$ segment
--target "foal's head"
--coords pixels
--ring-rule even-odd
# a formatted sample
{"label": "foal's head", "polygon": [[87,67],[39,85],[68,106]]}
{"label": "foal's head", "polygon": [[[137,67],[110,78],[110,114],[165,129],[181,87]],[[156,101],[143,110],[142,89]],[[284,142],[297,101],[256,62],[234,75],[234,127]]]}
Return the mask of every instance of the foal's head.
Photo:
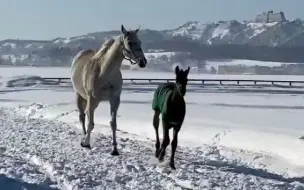
{"label": "foal's head", "polygon": [[132,60],[135,62],[139,65],[139,67],[143,68],[146,66],[147,62],[145,56],[141,47],[141,42],[137,34],[139,30],[139,28],[135,30],[126,30],[123,25],[121,25],[122,39],[123,50],[123,54],[127,60],[128,59]]}
{"label": "foal's head", "polygon": [[183,70],[178,67],[180,66],[176,66],[175,70],[176,78],[176,85],[177,85],[180,92],[183,96],[184,96],[186,92],[186,86],[188,81],[188,77],[187,79],[190,69],[189,65],[187,69],[188,70],[183,71]]}

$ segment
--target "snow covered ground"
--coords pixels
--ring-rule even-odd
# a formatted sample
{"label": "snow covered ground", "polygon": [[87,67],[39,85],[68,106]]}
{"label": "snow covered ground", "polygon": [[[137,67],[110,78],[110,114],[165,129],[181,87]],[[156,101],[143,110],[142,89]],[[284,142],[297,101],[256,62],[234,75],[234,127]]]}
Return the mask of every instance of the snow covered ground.
{"label": "snow covered ground", "polygon": [[[125,84],[118,116],[118,146],[121,154],[118,158],[110,156],[111,144],[111,132],[108,124],[110,119],[108,103],[101,103],[96,112],[96,121],[92,141],[92,150],[85,150],[80,147],[81,132],[75,102],[75,96],[70,84],[52,85],[37,77],[69,77],[69,68],[48,68],[13,67],[1,68],[0,111],[0,126],[1,130],[0,147],[0,187],[7,189],[20,189],[21,186],[27,189],[283,189],[304,189],[304,141],[298,138],[303,134],[304,88],[236,86],[189,86],[186,96],[187,106],[187,115],[180,133],[176,159],[176,171],[169,170],[167,162],[159,164],[154,157],[154,130],[152,126],[152,118],[151,101],[155,85],[137,85]],[[190,78],[275,78],[279,80],[304,80],[304,76],[257,76],[253,75],[243,76],[226,76],[190,74]],[[123,71],[123,77],[154,78],[174,78],[174,73],[158,73],[135,71]],[[168,145],[167,160],[171,150]]]}

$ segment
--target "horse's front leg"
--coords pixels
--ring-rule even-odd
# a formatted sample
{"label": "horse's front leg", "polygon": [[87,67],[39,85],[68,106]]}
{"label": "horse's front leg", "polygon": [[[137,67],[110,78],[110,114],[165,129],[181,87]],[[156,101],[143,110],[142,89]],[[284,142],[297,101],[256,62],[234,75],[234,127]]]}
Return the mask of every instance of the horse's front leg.
{"label": "horse's front leg", "polygon": [[112,131],[112,141],[113,149],[111,153],[111,155],[119,155],[119,153],[117,149],[116,135],[117,123],[116,119],[117,115],[117,113],[120,103],[120,96],[113,96],[115,97],[111,97],[109,101],[110,102],[110,106],[111,118],[110,124]]}
{"label": "horse's front leg", "polygon": [[158,159],[162,162],[164,159],[165,154],[167,146],[168,146],[170,142],[169,131],[169,127],[170,127],[168,123],[166,121],[162,120],[163,128],[163,140],[162,142],[160,151]]}
{"label": "horse's front leg", "polygon": [[84,99],[81,95],[77,93],[76,95],[77,101],[77,106],[79,113],[79,120],[82,126],[84,136],[85,134],[86,136],[85,120],[85,113],[86,109],[85,111],[87,104],[87,100]]}
{"label": "horse's front leg", "polygon": [[158,111],[154,111],[153,120],[153,124],[155,131],[156,138],[155,149],[156,147],[155,153],[155,157],[157,158],[159,157],[160,149],[159,131],[159,120],[160,112]]}
{"label": "horse's front leg", "polygon": [[170,162],[170,166],[172,169],[176,169],[175,166],[175,164],[174,159],[177,146],[178,142],[178,134],[180,130],[181,126],[182,125],[177,125],[173,127],[173,139],[171,143],[171,153]]}
{"label": "horse's front leg", "polygon": [[83,141],[81,142],[81,146],[87,148],[91,149],[90,142],[90,137],[91,133],[94,128],[94,112],[97,104],[98,104],[97,100],[93,97],[92,96],[88,96],[87,103],[86,111],[87,113],[88,119],[87,132],[84,137]]}

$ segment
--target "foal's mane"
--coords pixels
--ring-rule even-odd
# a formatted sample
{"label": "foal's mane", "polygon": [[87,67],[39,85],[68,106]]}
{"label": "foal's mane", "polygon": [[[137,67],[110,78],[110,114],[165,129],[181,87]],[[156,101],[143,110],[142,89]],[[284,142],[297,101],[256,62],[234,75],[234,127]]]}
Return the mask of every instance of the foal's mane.
{"label": "foal's mane", "polygon": [[93,60],[97,60],[103,58],[103,57],[112,46],[114,44],[115,40],[112,38],[107,40],[106,40],[99,50],[96,52],[92,58]]}

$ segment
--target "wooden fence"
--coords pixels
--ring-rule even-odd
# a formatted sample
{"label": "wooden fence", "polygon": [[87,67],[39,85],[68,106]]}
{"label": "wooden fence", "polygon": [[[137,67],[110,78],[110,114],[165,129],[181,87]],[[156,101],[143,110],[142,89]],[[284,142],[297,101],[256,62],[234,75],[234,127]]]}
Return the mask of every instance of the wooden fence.
{"label": "wooden fence", "polygon": [[[188,84],[191,85],[206,85],[210,84],[217,85],[285,85],[292,86],[295,84],[301,84],[301,86],[304,86],[304,81],[288,80],[265,80],[245,79],[188,79]],[[162,78],[157,79],[147,78],[124,78],[123,81],[126,82],[130,82],[133,84],[157,84],[170,81],[172,82],[176,80],[174,79]],[[70,78],[44,78],[42,79],[52,81],[56,81],[59,83],[71,83]]]}

